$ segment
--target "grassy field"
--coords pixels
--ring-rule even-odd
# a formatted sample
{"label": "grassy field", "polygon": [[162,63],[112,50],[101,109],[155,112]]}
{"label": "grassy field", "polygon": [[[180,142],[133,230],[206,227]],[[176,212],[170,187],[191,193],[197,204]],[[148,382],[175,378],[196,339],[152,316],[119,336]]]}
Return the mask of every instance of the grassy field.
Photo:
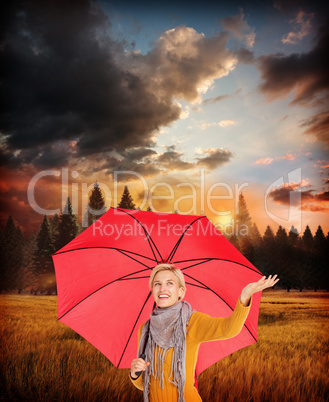
{"label": "grassy field", "polygon": [[[263,293],[261,307],[257,343],[227,357],[201,374],[198,379],[199,391],[203,401],[215,402],[220,401],[329,401],[329,294],[320,292],[294,292],[288,293],[278,290],[270,290]],[[1,346],[0,376],[1,400],[66,401],[142,401],[142,393],[133,387],[128,378],[128,370],[117,370],[104,356],[72,330],[57,321],[57,298],[53,296],[0,295],[0,304],[1,326],[0,332]]]}

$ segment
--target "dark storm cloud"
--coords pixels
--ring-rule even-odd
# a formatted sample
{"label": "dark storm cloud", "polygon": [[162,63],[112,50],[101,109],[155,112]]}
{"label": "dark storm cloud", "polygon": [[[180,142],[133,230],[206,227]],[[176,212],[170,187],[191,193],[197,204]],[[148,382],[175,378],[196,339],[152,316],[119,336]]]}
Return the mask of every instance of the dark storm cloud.
{"label": "dark storm cloud", "polygon": [[136,180],[137,174],[146,178],[154,176],[158,174],[176,170],[184,170],[196,168],[196,164],[184,161],[184,154],[176,150],[175,144],[171,146],[165,148],[164,153],[159,153],[149,148],[145,148],[141,147],[127,150],[120,153],[113,154],[109,153],[101,153],[88,158],[88,166],[84,172],[85,164],[80,164],[80,169],[84,175],[93,173],[102,170],[106,170],[107,174],[112,175],[117,174],[117,181],[127,181]]}
{"label": "dark storm cloud", "polygon": [[135,180],[140,175],[147,178],[160,174],[160,173],[167,174],[174,171],[192,171],[201,167],[212,170],[230,161],[233,156],[230,150],[224,149],[212,148],[198,151],[203,155],[195,158],[196,162],[186,162],[184,153],[176,149],[175,145],[165,147],[164,152],[158,153],[149,148],[137,148],[128,150],[121,153],[103,153],[90,156],[87,163],[82,159],[79,165],[79,170],[82,175],[87,176],[99,171],[105,171],[109,175],[116,176],[116,181],[130,181]]}
{"label": "dark storm cloud", "polygon": [[190,169],[195,167],[196,166],[192,163],[182,160],[183,153],[179,152],[175,149],[175,146],[169,146],[171,147],[167,147],[166,151],[161,154],[157,157],[156,162],[165,167],[165,169],[170,170],[185,170]]}
{"label": "dark storm cloud", "polygon": [[310,117],[302,122],[301,127],[308,127],[305,131],[306,134],[314,134],[320,141],[329,143],[329,111],[324,111],[326,112],[319,113]]}
{"label": "dark storm cloud", "polygon": [[273,5],[274,7],[284,14],[293,12],[297,12],[302,9],[306,10],[311,12],[317,10],[320,14],[321,16],[321,11],[325,13],[325,12],[329,11],[327,9],[327,3],[322,0],[315,0],[311,1],[307,0],[274,0]]}
{"label": "dark storm cloud", "polygon": [[[151,156],[152,150],[144,151],[155,145],[155,137],[160,127],[168,125],[179,118],[182,110],[174,98],[195,101],[199,96],[199,88],[211,85],[212,81],[228,74],[237,61],[236,55],[226,48],[228,34],[216,34],[208,39],[191,28],[181,26],[163,33],[148,54],[143,55],[123,42],[113,41],[110,36],[110,21],[97,3],[88,0],[74,1],[59,0],[51,1],[32,0],[28,2],[11,1],[7,3],[6,19],[2,28],[0,52],[3,98],[0,119],[0,130],[4,136],[2,150],[4,155],[3,162],[16,166],[22,163],[32,164],[36,167],[53,167],[67,165],[69,160],[87,157],[104,152],[116,151],[124,157],[119,160],[119,167],[143,170],[143,163],[137,163],[136,159]],[[159,162],[184,170],[191,166],[172,153],[161,154]]]}
{"label": "dark storm cloud", "polygon": [[244,48],[239,48],[241,49],[237,50],[234,52],[237,57],[238,61],[244,64],[251,64],[255,62],[255,57],[254,52],[251,51],[251,50]]}
{"label": "dark storm cloud", "polygon": [[274,7],[283,12],[296,10],[296,8],[303,6],[304,6],[307,4],[308,0],[275,0],[274,3]]}
{"label": "dark storm cloud", "polygon": [[17,168],[18,165],[22,163],[25,164],[29,164],[36,159],[37,159],[40,154],[40,151],[36,148],[28,149],[24,149],[17,151],[13,153],[12,150],[8,149],[8,147],[4,147],[0,152],[0,166],[5,166],[9,168]]}
{"label": "dark storm cloud", "polygon": [[135,148],[119,153],[115,151],[107,152],[102,152],[77,159],[71,168],[78,169],[81,175],[87,177],[102,171],[107,175],[112,176],[116,175],[116,181],[127,181],[136,180],[136,173],[146,178],[161,173],[162,169],[155,161],[157,154],[153,149],[140,147],[139,148]]}
{"label": "dark storm cloud", "polygon": [[[296,191],[297,187],[293,185],[288,185],[272,190],[269,195],[273,200],[275,202],[279,204],[288,205],[292,202],[290,201],[295,202],[294,206],[297,206],[299,202],[297,198],[290,200],[290,196],[291,192]],[[313,200],[315,195],[311,194],[315,191],[313,190],[301,190],[300,192],[302,201]]]}
{"label": "dark storm cloud", "polygon": [[184,154],[176,149],[175,145],[169,146],[171,147],[166,147],[166,151],[158,155],[154,160],[158,166],[162,166],[165,170],[169,171],[176,170],[185,170],[194,169],[202,167],[212,170],[228,162],[233,157],[233,153],[227,149],[217,148],[211,148],[204,150],[198,150],[205,156],[201,157],[196,157],[197,162],[188,162],[184,161]]}
{"label": "dark storm cloud", "polygon": [[329,59],[329,21],[326,21],[318,31],[316,46],[310,52],[300,54],[294,53],[288,56],[281,54],[273,54],[259,58],[259,67],[261,71],[263,83],[260,86],[260,90],[271,98],[285,95],[294,90],[294,98],[293,103],[309,103],[315,100],[318,95],[323,93],[329,89],[329,77],[327,68]]}
{"label": "dark storm cloud", "polygon": [[[141,148],[127,151],[122,153],[122,159],[119,160],[110,167],[109,172],[118,171],[131,171],[136,172],[146,177],[153,176],[162,172],[165,172],[177,170],[186,170],[195,168],[196,164],[184,161],[183,158],[184,156],[182,152],[177,151],[175,145],[165,147],[164,153],[158,153],[148,148]],[[137,178],[135,176],[127,174],[127,175],[120,174],[119,180],[133,180]]]}
{"label": "dark storm cloud", "polygon": [[120,172],[117,177],[117,181],[125,181],[136,180],[136,174],[143,176],[145,178],[153,176],[161,173],[161,167],[154,163],[153,163],[148,159],[144,159],[138,162],[135,160],[130,160],[126,158],[109,167],[107,173],[112,174],[115,172]]}
{"label": "dark storm cloud", "polygon": [[328,67],[329,61],[329,21],[328,19],[321,24],[316,36],[316,43],[313,49],[306,53],[299,54],[295,53],[286,56],[282,54],[273,54],[259,58],[259,66],[263,81],[259,89],[270,99],[274,99],[281,96],[286,96],[292,91],[294,98],[292,103],[319,108],[321,111],[302,123],[302,125],[309,128],[304,132],[307,134],[312,134],[320,141],[328,142],[328,111],[326,105],[326,101],[328,101],[329,81]]}
{"label": "dark storm cloud", "polygon": [[325,211],[329,209],[327,204],[329,201],[329,191],[318,193],[311,189],[309,190],[299,190],[300,185],[296,184],[286,185],[272,190],[269,195],[273,200],[275,202],[282,205],[286,205],[299,206],[299,200],[295,197],[290,198],[291,192],[298,190],[301,195],[301,202],[300,209],[314,212]]}
{"label": "dark storm cloud", "polygon": [[[184,153],[177,150],[175,145],[165,147],[165,151],[162,153],[149,152],[153,150],[145,149],[138,149],[123,153],[123,158],[119,161],[111,166],[111,170],[121,171],[124,170],[134,171],[147,177],[160,173],[165,173],[176,170],[183,171],[196,169],[202,167],[212,170],[230,161],[233,156],[232,152],[226,149],[211,148],[211,149],[202,150],[203,157],[196,157],[197,162],[189,162],[184,159]],[[135,154],[135,158],[131,156],[133,152]],[[131,176],[130,181],[136,178]],[[144,157],[140,156],[144,153]]]}
{"label": "dark storm cloud", "polygon": [[227,149],[217,148],[212,148],[214,149],[209,149],[202,151],[208,156],[206,156],[202,158],[195,158],[198,160],[197,165],[197,166],[201,166],[211,170],[216,168],[230,161],[233,156],[234,156],[232,152]]}
{"label": "dark storm cloud", "polygon": [[[169,100],[156,98],[138,76],[120,67],[116,59],[116,55],[124,52],[124,43],[113,42],[108,35],[110,24],[106,16],[96,4],[92,5],[89,1],[63,1],[52,2],[36,1],[25,2],[10,2],[6,14],[10,23],[2,27],[0,58],[2,78],[1,130],[7,137],[8,150],[27,149],[49,146],[55,141],[76,139],[78,155],[88,155],[103,149],[123,149],[136,146],[144,146],[152,144],[152,133],[162,125],[166,125],[179,117],[180,108]],[[46,150],[41,148],[40,153],[45,156]],[[38,161],[44,163],[42,157]]]}
{"label": "dark storm cloud", "polygon": [[329,200],[329,191],[327,191],[317,194],[316,195],[316,200],[320,201],[324,201],[328,202]]}
{"label": "dark storm cloud", "polygon": [[155,155],[156,155],[156,151],[152,150],[154,149],[146,148],[137,148],[135,149],[131,149],[129,150],[124,153],[125,157],[131,160],[138,160]]}

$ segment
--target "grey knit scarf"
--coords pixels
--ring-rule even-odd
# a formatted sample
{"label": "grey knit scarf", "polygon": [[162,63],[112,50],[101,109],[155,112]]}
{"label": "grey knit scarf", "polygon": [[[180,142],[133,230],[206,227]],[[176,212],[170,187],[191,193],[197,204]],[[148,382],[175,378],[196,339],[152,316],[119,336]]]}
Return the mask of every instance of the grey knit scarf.
{"label": "grey knit scarf", "polygon": [[144,401],[148,402],[149,398],[149,387],[151,374],[158,382],[160,387],[164,390],[164,378],[163,365],[170,348],[174,347],[170,374],[168,380],[178,388],[178,402],[184,402],[184,390],[186,375],[185,367],[186,349],[186,327],[192,313],[191,305],[187,302],[183,301],[175,304],[167,308],[156,308],[151,314],[150,320],[145,323],[142,331],[139,348],[139,355],[141,354],[147,333],[149,327],[149,337],[145,348],[146,360],[151,363],[143,374]]}

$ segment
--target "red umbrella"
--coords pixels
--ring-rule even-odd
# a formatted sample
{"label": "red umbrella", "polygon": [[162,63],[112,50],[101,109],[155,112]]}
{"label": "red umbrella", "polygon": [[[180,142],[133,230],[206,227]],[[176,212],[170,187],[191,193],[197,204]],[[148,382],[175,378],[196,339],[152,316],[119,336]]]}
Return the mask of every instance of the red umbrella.
{"label": "red umbrella", "polygon": [[[137,332],[140,325],[148,319],[153,308],[154,303],[148,284],[149,277],[152,269],[161,262],[172,262],[184,272],[187,288],[185,299],[196,310],[213,316],[223,317],[231,315],[243,287],[252,282],[258,281],[262,275],[215,227],[205,216],[196,216],[137,211],[112,208],[77,237],[53,255],[58,289],[58,319],[73,329],[98,349],[118,368],[129,368],[137,352]],[[228,340],[205,343],[201,344],[196,370],[197,375],[214,363],[237,350],[256,342],[259,306],[261,293],[253,294],[252,307],[242,330],[238,336]]]}

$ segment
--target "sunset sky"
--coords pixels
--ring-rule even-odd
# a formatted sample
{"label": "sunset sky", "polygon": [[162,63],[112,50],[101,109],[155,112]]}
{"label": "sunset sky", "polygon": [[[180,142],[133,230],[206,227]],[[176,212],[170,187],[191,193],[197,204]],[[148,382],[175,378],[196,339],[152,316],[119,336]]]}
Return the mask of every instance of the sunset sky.
{"label": "sunset sky", "polygon": [[61,213],[68,195],[80,219],[85,212],[88,194],[96,180],[104,192],[107,207],[116,206],[126,184],[137,206],[163,212],[206,214],[216,225],[231,225],[239,192],[244,194],[252,218],[262,233],[269,224],[275,231],[280,223],[289,230],[293,224],[302,232],[308,224],[314,234],[320,223],[327,234],[329,230],[329,128],[328,93],[329,18],[328,7],[316,1],[273,0],[269,1],[192,2],[60,1],[9,1],[1,13],[1,104],[1,171],[0,194],[2,227],[10,214],[25,233],[37,229],[45,214]]}

